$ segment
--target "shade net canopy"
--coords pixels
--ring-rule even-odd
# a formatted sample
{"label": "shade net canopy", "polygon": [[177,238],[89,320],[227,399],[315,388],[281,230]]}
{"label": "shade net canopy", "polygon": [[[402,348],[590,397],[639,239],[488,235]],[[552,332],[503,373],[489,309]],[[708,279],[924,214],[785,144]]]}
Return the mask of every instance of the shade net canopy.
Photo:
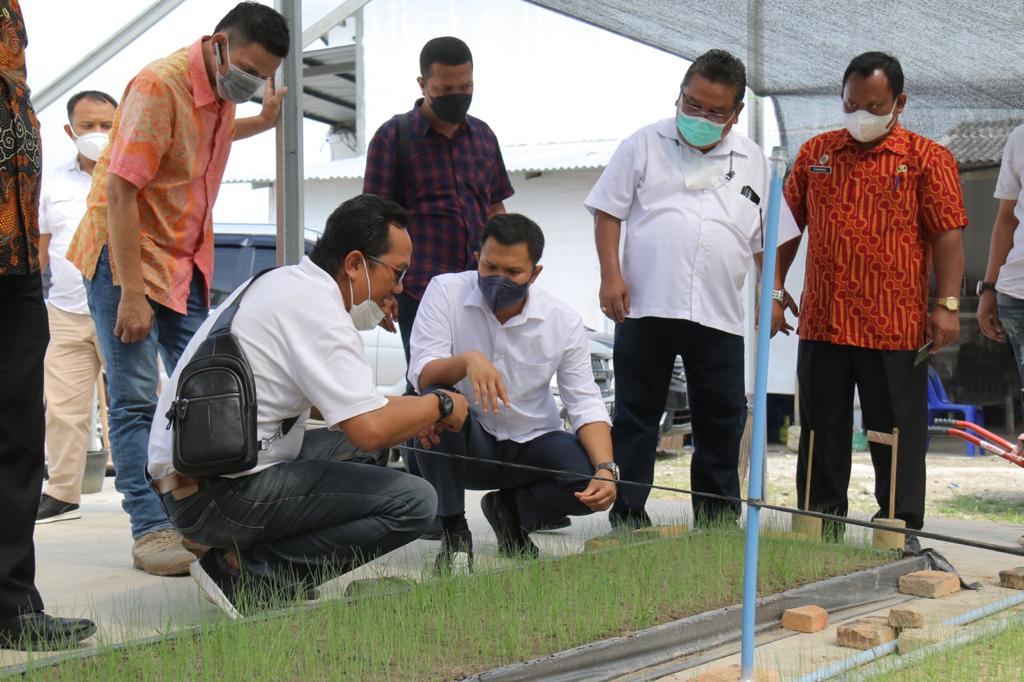
{"label": "shade net canopy", "polygon": [[802,143],[817,133],[842,127],[840,88],[843,74],[851,58],[865,51],[880,50],[895,55],[903,65],[908,103],[900,121],[910,130],[940,141],[961,123],[1019,119],[1024,113],[1024,0],[848,0],[844,2],[792,0],[528,0],[533,3],[690,60],[713,48],[727,49],[745,61],[749,86],[757,95],[773,97],[782,140],[791,161]]}

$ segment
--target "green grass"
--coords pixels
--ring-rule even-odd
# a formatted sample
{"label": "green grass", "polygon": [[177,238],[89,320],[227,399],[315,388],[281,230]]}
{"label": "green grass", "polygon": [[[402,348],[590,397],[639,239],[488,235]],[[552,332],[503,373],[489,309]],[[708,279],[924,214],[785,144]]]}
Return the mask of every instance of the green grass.
{"label": "green grass", "polygon": [[1024,657],[1024,625],[1016,625],[1001,632],[960,647],[953,647],[932,655],[903,670],[888,670],[873,679],[899,682],[917,682],[935,680],[954,682],[1016,682],[1022,679],[1022,661]]}
{"label": "green grass", "polygon": [[937,512],[944,516],[1018,524],[1024,524],[1024,499],[1008,500],[1000,497],[973,495],[957,495],[938,504]]}
{"label": "green grass", "polygon": [[[628,543],[616,549],[533,562],[507,570],[427,580],[409,589],[350,602],[326,602],[316,609],[258,621],[230,624],[220,620],[200,625],[201,633],[118,651],[106,650],[95,657],[29,673],[28,679],[67,680],[329,680],[436,680],[451,679],[651,626],[741,601],[743,535],[734,530],[699,533],[676,539]],[[760,555],[759,594],[767,594],[885,563],[891,556],[846,545],[825,545],[781,538],[763,538]]]}

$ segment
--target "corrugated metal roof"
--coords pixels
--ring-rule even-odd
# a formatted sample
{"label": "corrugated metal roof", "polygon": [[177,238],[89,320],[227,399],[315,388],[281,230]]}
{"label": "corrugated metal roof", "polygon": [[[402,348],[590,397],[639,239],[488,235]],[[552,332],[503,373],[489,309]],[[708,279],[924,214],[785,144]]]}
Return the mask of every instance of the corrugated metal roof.
{"label": "corrugated metal roof", "polygon": [[1011,132],[1024,122],[1024,117],[991,122],[968,122],[957,125],[942,142],[954,155],[962,171],[996,167],[1000,165],[1004,147]]}
{"label": "corrugated metal roof", "polygon": [[[596,140],[589,141],[503,146],[502,153],[508,172],[536,172],[593,168],[604,168],[621,140]],[[363,178],[366,162],[365,154],[307,168],[305,174],[306,181]],[[274,179],[264,174],[257,176],[238,176],[225,179],[229,183],[270,183]]]}

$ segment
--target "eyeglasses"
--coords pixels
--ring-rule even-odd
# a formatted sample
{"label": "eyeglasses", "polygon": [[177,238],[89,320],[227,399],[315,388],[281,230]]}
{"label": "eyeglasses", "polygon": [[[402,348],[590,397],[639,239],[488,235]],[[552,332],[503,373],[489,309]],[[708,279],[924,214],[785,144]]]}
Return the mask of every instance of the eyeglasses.
{"label": "eyeglasses", "polygon": [[395,282],[396,285],[401,283],[409,268],[399,268],[382,260],[379,258],[366,254],[364,254],[366,258],[374,262],[385,266],[389,268],[394,272]]}
{"label": "eyeglasses", "polygon": [[689,103],[684,99],[682,105],[682,112],[690,116],[698,116],[720,125],[727,123],[735,113],[735,109],[730,112],[725,114],[716,112],[711,112],[705,111]]}

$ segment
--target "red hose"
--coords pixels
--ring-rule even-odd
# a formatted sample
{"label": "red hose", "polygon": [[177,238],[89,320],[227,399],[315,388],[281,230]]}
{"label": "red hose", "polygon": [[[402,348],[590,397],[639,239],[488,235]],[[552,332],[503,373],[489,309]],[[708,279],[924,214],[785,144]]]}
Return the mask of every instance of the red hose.
{"label": "red hose", "polygon": [[1015,447],[1013,443],[989,431],[978,425],[971,422],[960,420],[941,418],[934,419],[935,424],[954,426],[963,429],[969,429],[994,442],[1008,451],[1012,451]]}
{"label": "red hose", "polygon": [[1015,455],[1010,451],[1002,448],[997,445],[981,439],[974,435],[959,429],[936,427],[930,427],[929,432],[947,435],[959,438],[985,450],[1019,466],[1024,467],[1024,458]]}

